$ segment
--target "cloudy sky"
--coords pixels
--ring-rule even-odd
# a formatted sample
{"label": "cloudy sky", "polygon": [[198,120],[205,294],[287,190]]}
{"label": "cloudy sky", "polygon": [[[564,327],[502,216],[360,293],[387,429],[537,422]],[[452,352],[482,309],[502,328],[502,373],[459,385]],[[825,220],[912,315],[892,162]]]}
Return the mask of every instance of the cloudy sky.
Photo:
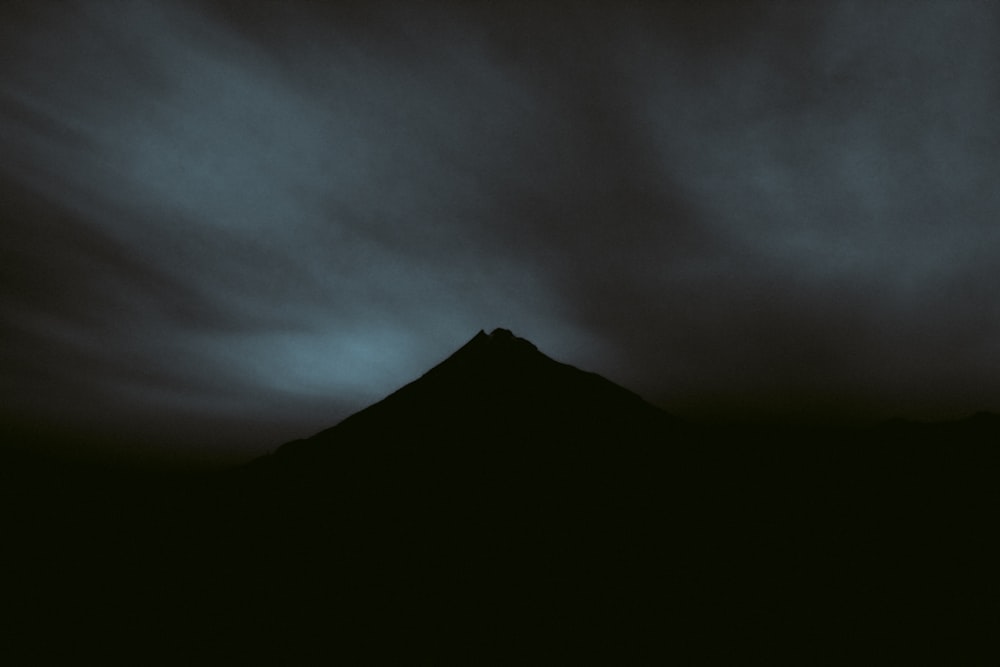
{"label": "cloudy sky", "polygon": [[679,415],[868,420],[896,415],[937,418],[1000,408],[1000,2],[960,1],[708,3],[341,4],[333,8],[293,2],[5,2],[0,11],[0,415],[7,431],[116,443],[122,451],[204,459],[251,456],[325,427],[411,380],[484,328],[508,327],[557,359],[601,373]]}

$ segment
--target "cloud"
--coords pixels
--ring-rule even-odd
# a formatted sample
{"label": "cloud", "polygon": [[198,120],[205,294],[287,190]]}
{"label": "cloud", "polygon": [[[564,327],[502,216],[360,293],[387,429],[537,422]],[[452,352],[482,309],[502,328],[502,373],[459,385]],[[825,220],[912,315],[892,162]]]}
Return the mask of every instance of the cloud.
{"label": "cloud", "polygon": [[[89,413],[105,429],[183,423],[191,441],[212,447],[206,426],[225,415],[226,439],[255,451],[323,427],[418,375],[483,327],[508,326],[562,359],[602,373],[679,412],[935,412],[999,408],[997,315],[988,287],[996,256],[997,98],[995,8],[978,3],[780,5],[757,3],[591,5],[569,12],[550,7],[347,5],[148,2],[23,7],[0,28],[0,144],[6,244],[0,251],[5,385],[13,412],[58,420]],[[266,433],[247,415],[280,414]]]}
{"label": "cloud", "polygon": [[[825,383],[836,383],[836,393],[889,403],[918,385],[926,401],[955,406],[968,397],[957,378],[981,386],[980,400],[996,405],[995,383],[985,383],[980,368],[996,369],[996,309],[988,302],[953,293],[985,278],[983,259],[996,244],[997,197],[984,185],[1000,166],[991,147],[1000,136],[988,118],[997,106],[995,33],[982,14],[996,11],[971,3],[955,3],[944,9],[930,3],[890,3],[873,8],[851,3],[830,3],[818,9],[773,6],[733,44],[715,51],[707,65],[676,66],[688,53],[652,25],[625,58],[632,72],[645,68],[649,76],[635,76],[631,98],[644,101],[630,126],[648,128],[663,176],[685,194],[702,231],[719,239],[713,251],[697,256],[700,270],[669,273],[647,292],[648,301],[691,304],[690,320],[674,318],[677,328],[698,332],[671,336],[662,368],[676,367],[677,358],[697,360],[679,381],[707,394],[711,386],[746,387],[737,400],[766,391],[768,382],[817,394]],[[976,349],[975,360],[953,344],[957,333]],[[706,356],[729,368],[706,373]],[[612,315],[610,326],[620,328],[620,318]],[[716,338],[718,345],[705,344],[705,335]]]}
{"label": "cloud", "polygon": [[[44,11],[10,33],[13,71],[3,89],[2,133],[8,188],[21,206],[8,205],[18,243],[9,252],[11,277],[31,294],[7,293],[6,319],[17,333],[10,336],[9,362],[25,374],[44,366],[57,376],[76,376],[81,384],[112,383],[112,394],[134,395],[155,387],[191,402],[278,395],[343,397],[355,408],[409,379],[483,326],[529,320],[551,298],[532,267],[492,254],[489,213],[480,181],[499,161],[514,169],[524,148],[517,85],[495,69],[462,61],[445,42],[410,55],[366,46],[362,36],[329,34],[329,45],[283,46],[281,60],[230,26],[185,5],[134,2],[114,10],[82,3],[65,15]],[[314,416],[316,428],[339,415]]]}

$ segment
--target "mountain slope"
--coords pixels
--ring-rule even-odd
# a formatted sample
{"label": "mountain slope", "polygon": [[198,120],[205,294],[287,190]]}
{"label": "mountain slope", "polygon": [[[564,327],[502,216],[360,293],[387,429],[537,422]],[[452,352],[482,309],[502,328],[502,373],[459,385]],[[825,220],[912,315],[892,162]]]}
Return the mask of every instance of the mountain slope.
{"label": "mountain slope", "polygon": [[[648,564],[662,557],[663,536],[684,534],[688,544],[675,544],[672,562],[693,565],[701,558],[691,539],[702,530],[698,517],[712,505],[711,499],[695,512],[689,504],[706,490],[690,496],[693,466],[682,453],[679,422],[631,392],[599,376],[553,360],[505,329],[481,332],[441,363],[393,394],[309,439],[289,443],[250,468],[236,536],[275,531],[282,537],[269,542],[266,560],[281,564],[291,591],[322,590],[350,601],[356,617],[376,623],[387,608],[404,617],[393,622],[394,633],[410,627],[420,629],[406,640],[420,642],[422,633],[436,634],[424,622],[453,628],[455,642],[489,642],[490,626],[526,634],[573,632],[573,623],[591,625],[604,615],[587,596],[595,595],[615,609],[648,583]],[[316,559],[336,565],[329,579],[299,565]],[[479,645],[468,657],[478,662],[497,649]],[[654,588],[629,601],[634,605],[654,604],[645,598]],[[558,609],[562,619],[549,618],[549,612]]]}
{"label": "mountain slope", "polygon": [[[103,664],[711,664],[996,663],[977,659],[974,648],[1000,621],[992,530],[1000,519],[997,417],[986,415],[948,425],[893,424],[871,431],[732,427],[713,429],[683,424],[607,380],[554,361],[508,331],[480,332],[453,355],[405,387],[329,429],[228,474],[172,479],[33,466],[35,473],[5,471],[4,499],[15,520],[8,522],[7,606],[19,617],[9,626],[39,665],[87,660]],[[42,649],[59,655],[43,662]]]}
{"label": "mountain slope", "polygon": [[383,535],[385,552],[401,548],[400,541],[422,553],[464,552],[501,534],[510,553],[549,542],[554,534],[586,541],[617,533],[629,522],[621,520],[622,506],[645,494],[662,498],[684,492],[684,479],[672,476],[691,473],[692,466],[681,459],[678,421],[631,392],[599,376],[555,361],[503,328],[488,334],[482,331],[440,364],[384,399],[308,439],[288,443],[253,466],[252,496],[263,514],[314,518],[316,511],[363,532],[371,523],[394,527]]}
{"label": "mountain slope", "polygon": [[[524,340],[503,329],[477,335],[441,364],[378,403],[311,438],[287,445],[260,464],[249,523],[280,526],[281,546],[272,559],[293,570],[302,562],[337,562],[336,574],[317,580],[314,568],[287,577],[297,591],[323,590],[349,601],[364,629],[386,627],[420,646],[426,637],[449,637],[447,651],[463,645],[467,659],[477,661],[515,645],[520,659],[533,641],[548,647],[537,663],[560,662],[575,641],[592,660],[639,660],[646,649],[688,664],[777,663],[843,664],[871,640],[888,660],[912,645],[913,628],[943,627],[942,600],[952,610],[967,572],[980,572],[983,556],[970,535],[998,505],[986,478],[996,449],[951,428],[920,435],[803,429],[698,428],[683,424],[603,378],[553,361]],[[959,545],[968,569],[942,568],[951,545]],[[966,622],[985,612],[983,594],[967,605]]]}
{"label": "mountain slope", "polygon": [[308,440],[316,444],[349,438],[374,439],[388,437],[407,439],[427,437],[454,442],[472,442],[502,438],[536,438],[543,436],[561,439],[592,439],[596,434],[609,435],[622,428],[632,436],[666,426],[672,421],[667,415],[631,392],[601,377],[555,361],[542,353],[531,343],[504,329],[498,329],[489,334],[481,331],[452,355],[419,378],[384,399]]}

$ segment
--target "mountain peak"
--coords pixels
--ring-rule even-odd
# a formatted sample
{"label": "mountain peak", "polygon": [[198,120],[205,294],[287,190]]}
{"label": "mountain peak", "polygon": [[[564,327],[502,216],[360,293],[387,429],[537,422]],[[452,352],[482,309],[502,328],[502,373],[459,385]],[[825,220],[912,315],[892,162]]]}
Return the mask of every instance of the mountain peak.
{"label": "mountain peak", "polygon": [[515,345],[524,346],[537,351],[538,348],[532,343],[526,339],[516,336],[511,330],[503,328],[497,328],[485,337],[489,344],[494,346],[507,345]]}
{"label": "mountain peak", "polygon": [[666,424],[667,414],[644,401],[640,397],[606,379],[552,359],[527,340],[504,328],[497,328],[488,334],[482,330],[450,356],[415,380],[335,426],[284,451],[320,446],[329,440],[402,443],[417,440],[444,443],[465,443],[472,439],[515,442],[585,442],[603,438],[608,441],[643,437]]}
{"label": "mountain peak", "polygon": [[526,339],[516,336],[510,329],[496,328],[487,334],[485,330],[481,330],[442,365],[450,366],[449,362],[459,359],[476,358],[482,360],[513,355],[523,356],[527,353],[533,353],[526,356],[541,358],[546,358],[535,345]]}

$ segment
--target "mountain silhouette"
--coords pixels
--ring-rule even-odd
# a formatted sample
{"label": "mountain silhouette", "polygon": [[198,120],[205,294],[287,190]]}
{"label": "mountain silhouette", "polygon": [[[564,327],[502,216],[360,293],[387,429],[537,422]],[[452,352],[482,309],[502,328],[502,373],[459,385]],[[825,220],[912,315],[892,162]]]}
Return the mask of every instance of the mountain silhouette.
{"label": "mountain silhouette", "polygon": [[[969,428],[923,429],[918,437],[816,428],[715,428],[686,424],[602,377],[557,362],[506,329],[480,332],[444,361],[393,394],[311,438],[287,444],[253,466],[257,506],[252,522],[269,515],[290,536],[314,535],[303,543],[290,538],[273,561],[286,562],[289,547],[302,549],[289,568],[325,552],[356,574],[336,591],[380,628],[381,610],[393,608],[419,645],[429,623],[450,627],[472,656],[498,651],[494,629],[552,647],[585,646],[590,658],[625,659],[629,650],[655,646],[667,632],[676,642],[667,653],[677,660],[721,664],[778,656],[775,632],[788,649],[792,633],[818,633],[848,617],[892,650],[909,641],[917,598],[947,599],[950,591],[932,574],[915,590],[909,586],[925,556],[941,554],[930,535],[962,541],[962,531],[982,518],[968,506],[985,500],[986,480],[967,488],[970,460],[996,461],[992,450],[970,450]],[[836,662],[850,655],[850,641],[809,654],[811,663]],[[315,536],[316,527],[336,525],[339,537],[330,543]],[[977,443],[991,419],[975,418]],[[297,585],[306,590],[316,583],[311,574]],[[567,654],[556,652],[540,662],[557,662]],[[596,637],[617,637],[602,648]]]}
{"label": "mountain silhouette", "polygon": [[1000,620],[992,529],[1000,519],[998,417],[988,413],[937,426],[896,421],[871,429],[715,427],[681,421],[605,378],[556,361],[507,330],[481,331],[449,357],[401,389],[318,434],[280,446],[274,453],[224,473],[173,477],[31,460],[2,470],[9,517],[6,604],[17,616],[7,627],[34,659],[10,664],[81,662],[148,664],[485,664],[663,664],[840,664],[874,662],[976,662],[980,637]]}
{"label": "mountain silhouette", "polygon": [[539,351],[535,345],[505,329],[496,329],[489,334],[482,330],[445,360],[414,381],[380,401],[311,438],[286,444],[276,452],[279,459],[335,457],[346,453],[337,450],[368,447],[401,449],[424,451],[456,447],[470,451],[503,445],[511,452],[530,444],[534,452],[553,447],[574,447],[580,450],[607,439],[632,442],[664,434],[679,422],[630,391],[602,377],[556,361]]}

